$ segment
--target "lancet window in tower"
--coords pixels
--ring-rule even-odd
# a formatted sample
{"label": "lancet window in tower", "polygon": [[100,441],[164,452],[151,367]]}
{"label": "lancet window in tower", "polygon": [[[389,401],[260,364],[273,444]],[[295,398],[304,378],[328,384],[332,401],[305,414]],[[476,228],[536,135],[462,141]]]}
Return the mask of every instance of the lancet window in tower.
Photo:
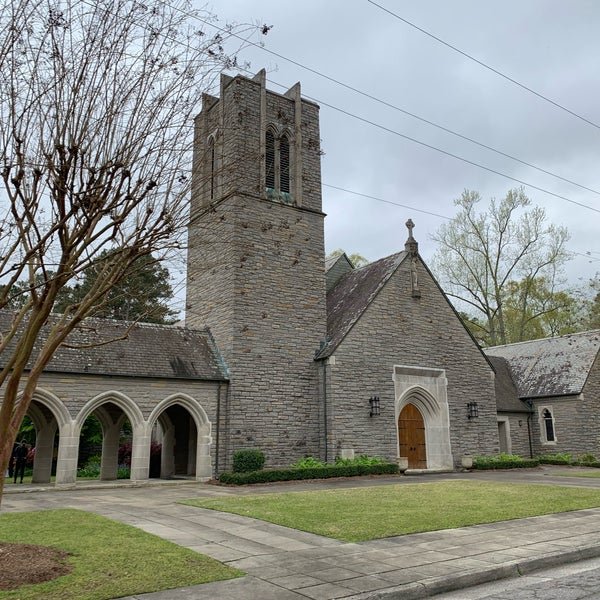
{"label": "lancet window in tower", "polygon": [[215,197],[216,189],[216,158],[214,138],[212,137],[209,139],[208,150],[209,178],[210,200],[213,201]]}
{"label": "lancet window in tower", "polygon": [[270,130],[266,132],[265,157],[266,162],[265,179],[265,183],[267,190],[275,190],[275,139],[273,134]]}
{"label": "lancet window in tower", "polygon": [[280,191],[286,193],[290,193],[290,154],[289,141],[286,135],[283,135],[280,140],[279,154],[280,162]]}
{"label": "lancet window in tower", "polygon": [[276,137],[272,130],[268,129],[265,136],[265,187],[268,196],[289,202],[291,199],[289,195],[291,190],[290,175],[290,142],[287,134]]}

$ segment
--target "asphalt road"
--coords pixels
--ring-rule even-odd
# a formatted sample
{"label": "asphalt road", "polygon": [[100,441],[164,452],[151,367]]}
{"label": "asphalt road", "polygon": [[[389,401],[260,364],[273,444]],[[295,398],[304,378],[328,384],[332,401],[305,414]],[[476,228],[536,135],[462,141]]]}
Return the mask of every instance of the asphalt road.
{"label": "asphalt road", "polygon": [[478,586],[435,596],[435,600],[561,600],[600,599],[600,559],[592,559],[541,571],[537,571],[533,574]]}

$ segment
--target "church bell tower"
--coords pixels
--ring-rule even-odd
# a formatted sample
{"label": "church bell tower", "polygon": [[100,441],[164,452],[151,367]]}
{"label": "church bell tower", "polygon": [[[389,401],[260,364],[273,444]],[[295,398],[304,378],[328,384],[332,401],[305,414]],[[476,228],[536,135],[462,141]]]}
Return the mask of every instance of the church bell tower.
{"label": "church bell tower", "polygon": [[313,356],[326,334],[323,211],[322,213],[318,105],[301,98],[299,83],[282,95],[266,89],[266,75],[264,69],[253,78],[221,76],[220,98],[204,95],[202,110],[195,122],[194,154],[188,256],[186,319],[187,327],[209,327],[231,375],[226,402],[220,420],[220,454],[226,461],[220,468],[227,468],[233,450],[254,447],[264,450],[269,465],[285,465],[307,454],[320,455],[318,372]]}

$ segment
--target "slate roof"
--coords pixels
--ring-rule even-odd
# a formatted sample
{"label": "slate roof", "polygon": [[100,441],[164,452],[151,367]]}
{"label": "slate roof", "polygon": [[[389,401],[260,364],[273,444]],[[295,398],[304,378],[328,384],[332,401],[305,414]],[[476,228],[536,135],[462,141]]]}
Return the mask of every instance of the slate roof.
{"label": "slate roof", "polygon": [[519,398],[532,398],[553,396],[574,395],[581,393],[593,363],[600,349],[600,329],[587,332],[493,347],[484,350],[489,357],[504,357],[508,363]]}
{"label": "slate roof", "polygon": [[508,361],[504,357],[490,355],[488,357],[495,371],[495,390],[497,410],[500,412],[530,412],[529,407],[520,399],[512,377]]}
{"label": "slate roof", "polygon": [[345,274],[327,294],[327,328],[328,344],[317,354],[316,359],[326,358],[331,355],[361,316],[366,308],[385,284],[407,255],[407,252],[401,252],[379,260]]}
{"label": "slate roof", "polygon": [[326,278],[326,288],[327,294],[335,286],[341,277],[355,269],[354,266],[345,253],[340,254],[342,255],[328,258],[325,262]]}
{"label": "slate roof", "polygon": [[[226,368],[219,355],[211,335],[207,329],[196,330],[176,326],[141,323],[133,325],[129,322],[106,319],[89,318],[68,337],[68,344],[79,348],[60,347],[46,368],[45,372],[98,374],[112,376],[153,377],[172,379],[213,380],[227,380]],[[0,331],[6,331],[12,318],[12,311],[0,311]],[[112,341],[125,335],[127,339]],[[48,331],[48,323],[42,332]],[[0,354],[0,365],[4,362]],[[50,324],[57,318],[51,317]],[[90,345],[102,343],[105,345]]]}

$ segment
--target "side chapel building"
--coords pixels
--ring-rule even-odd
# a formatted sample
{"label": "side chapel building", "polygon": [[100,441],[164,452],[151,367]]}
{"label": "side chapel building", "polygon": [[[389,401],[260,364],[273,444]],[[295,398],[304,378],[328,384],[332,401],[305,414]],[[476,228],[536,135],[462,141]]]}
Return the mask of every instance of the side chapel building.
{"label": "side chapel building", "polygon": [[[419,254],[410,219],[407,234],[399,227],[399,252],[355,270],[345,255],[325,261],[320,162],[319,106],[301,97],[299,83],[283,95],[267,90],[264,70],[253,78],[221,76],[220,97],[205,95],[195,126],[193,180],[189,229],[188,273],[185,327],[138,324],[125,340],[90,348],[88,342],[117,338],[129,326],[122,322],[89,319],[87,329],[74,333],[71,346],[61,348],[44,373],[29,413],[38,431],[34,481],[49,481],[55,435],[58,431],[57,484],[75,482],[81,428],[88,415],[98,416],[104,432],[101,478],[116,478],[119,431],[127,418],[133,430],[131,479],[143,480],[149,477],[150,443],[158,430],[162,444],[160,476],[188,475],[204,481],[230,468],[234,450],[252,447],[265,451],[268,466],[285,466],[308,454],[329,461],[340,455],[372,454],[391,460],[408,456],[409,468],[430,470],[451,469],[459,465],[463,455],[494,454],[500,449],[496,399],[495,354],[486,355],[472,338]],[[520,411],[530,410],[516,394],[509,424],[517,431]]]}

